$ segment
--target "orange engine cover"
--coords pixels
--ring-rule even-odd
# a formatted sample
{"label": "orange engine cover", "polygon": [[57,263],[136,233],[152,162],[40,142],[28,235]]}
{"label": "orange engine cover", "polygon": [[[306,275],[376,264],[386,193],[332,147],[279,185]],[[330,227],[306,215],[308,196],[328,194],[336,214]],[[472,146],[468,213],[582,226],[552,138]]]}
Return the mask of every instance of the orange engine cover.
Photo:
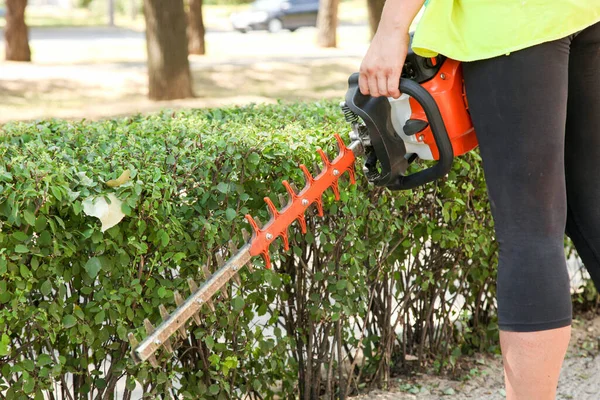
{"label": "orange engine cover", "polygon": [[[462,155],[477,147],[477,139],[468,108],[463,79],[461,63],[450,59],[446,59],[435,77],[421,84],[433,97],[440,111],[448,133],[449,138],[453,148],[454,156]],[[419,140],[429,146],[434,159],[439,160],[439,153],[430,126],[419,133]],[[416,100],[409,98],[412,113],[410,119],[427,120],[424,110]]]}

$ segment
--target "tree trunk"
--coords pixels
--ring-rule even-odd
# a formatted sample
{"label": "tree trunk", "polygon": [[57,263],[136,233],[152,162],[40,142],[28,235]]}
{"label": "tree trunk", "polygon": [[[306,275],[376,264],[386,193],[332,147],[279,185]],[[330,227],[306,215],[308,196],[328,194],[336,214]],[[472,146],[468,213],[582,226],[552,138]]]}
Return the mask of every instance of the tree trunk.
{"label": "tree trunk", "polygon": [[188,58],[186,30],[186,17],[182,0],[144,0],[144,12],[146,23],[146,38],[148,58],[149,92],[149,98],[153,100],[166,100],[193,97],[191,76]]}
{"label": "tree trunk", "polygon": [[189,4],[188,25],[188,38],[189,42],[188,46],[189,54],[204,55],[206,50],[205,47],[205,30],[202,13],[202,6],[203,0],[190,0]]}
{"label": "tree trunk", "polygon": [[321,47],[337,47],[337,33],[338,11],[339,0],[321,0],[318,13],[317,26],[318,31],[317,36],[317,44]]}
{"label": "tree trunk", "polygon": [[108,20],[109,18],[108,24],[109,26],[114,27],[115,25],[115,0],[108,0]]}
{"label": "tree trunk", "polygon": [[134,21],[136,20],[138,14],[139,8],[137,1],[138,0],[129,0],[129,7],[130,19]]}
{"label": "tree trunk", "polygon": [[372,38],[376,33],[381,16],[382,12],[385,2],[385,0],[367,0],[367,4],[371,37]]}
{"label": "tree trunk", "polygon": [[27,0],[6,0],[6,12],[5,19],[6,23],[4,32],[5,34],[5,57],[7,61],[31,61],[31,53],[28,41],[28,28],[25,22],[25,11],[27,4]]}

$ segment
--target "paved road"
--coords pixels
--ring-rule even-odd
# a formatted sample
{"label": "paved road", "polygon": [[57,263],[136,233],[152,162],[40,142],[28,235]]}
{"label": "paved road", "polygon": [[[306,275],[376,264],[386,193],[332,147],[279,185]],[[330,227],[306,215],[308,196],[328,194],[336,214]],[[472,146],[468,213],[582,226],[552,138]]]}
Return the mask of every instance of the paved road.
{"label": "paved road", "polygon": [[[36,27],[30,28],[30,41],[58,41],[62,40],[67,41],[114,40],[145,40],[145,36],[144,32],[125,28],[95,26],[97,27]],[[257,39],[265,37],[271,37],[275,35],[285,35],[290,33],[287,31],[283,31],[277,34],[272,34],[265,31],[256,31],[243,34],[232,30],[218,29],[208,29],[206,33],[207,39],[217,36],[226,36],[232,38],[253,37]],[[356,27],[367,28],[367,24],[360,24],[344,23],[337,27],[343,32],[351,30]],[[308,27],[298,29],[298,32],[309,32],[314,33],[317,28]],[[4,30],[0,27],[0,36],[4,37]]]}

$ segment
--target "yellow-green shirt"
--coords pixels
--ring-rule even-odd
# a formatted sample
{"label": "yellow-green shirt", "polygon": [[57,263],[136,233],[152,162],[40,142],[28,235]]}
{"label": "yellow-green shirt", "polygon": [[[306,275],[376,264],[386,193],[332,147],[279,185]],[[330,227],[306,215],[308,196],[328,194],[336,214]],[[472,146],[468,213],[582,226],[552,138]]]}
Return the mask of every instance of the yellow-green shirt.
{"label": "yellow-green shirt", "polygon": [[430,0],[417,26],[412,45],[414,52],[425,57],[433,57],[439,53],[458,61],[471,61],[495,57],[545,42],[566,37],[600,21],[600,0]]}

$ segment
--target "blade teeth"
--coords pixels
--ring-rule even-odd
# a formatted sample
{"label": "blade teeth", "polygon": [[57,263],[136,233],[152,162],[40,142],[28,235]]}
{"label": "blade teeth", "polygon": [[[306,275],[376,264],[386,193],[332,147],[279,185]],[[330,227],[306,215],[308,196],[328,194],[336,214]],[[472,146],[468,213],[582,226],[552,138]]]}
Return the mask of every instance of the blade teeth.
{"label": "blade teeth", "polygon": [[132,332],[128,332],[128,339],[132,349],[131,353],[130,353],[132,358],[137,365],[140,361],[137,355],[134,350],[139,344],[135,336]]}
{"label": "blade teeth", "polygon": [[265,268],[267,269],[271,269],[272,265],[271,264],[271,260],[268,252],[263,252],[265,253],[262,253],[263,258],[265,262]]}
{"label": "blade teeth", "polygon": [[324,212],[323,207],[322,200],[321,198],[317,198],[319,199],[315,200],[315,207],[317,208],[317,212],[319,217],[323,217],[324,216]]}
{"label": "blade teeth", "polygon": [[238,286],[239,288],[241,285],[241,281],[240,277],[237,273],[232,275],[232,278],[234,281]]}
{"label": "blade teeth", "polygon": [[216,254],[216,256],[215,256],[217,260],[217,265],[219,268],[223,266],[224,265],[224,261],[222,255],[220,254]]}
{"label": "blade teeth", "polygon": [[252,265],[250,264],[252,263],[248,263],[246,266],[251,274],[252,273],[254,272],[254,269]]}
{"label": "blade teeth", "polygon": [[261,230],[262,230],[263,225],[264,226],[258,217],[255,217],[254,219],[256,224],[260,231]]}
{"label": "blade teeth", "polygon": [[[192,294],[196,292],[198,290],[198,286],[194,280],[191,277],[187,279],[187,281],[190,291]],[[206,268],[208,267],[204,266],[205,271],[208,269]]]}
{"label": "blade teeth", "polygon": [[160,304],[159,307],[159,311],[161,315],[161,318],[164,320],[168,319],[169,315],[169,314],[166,308],[163,304]]}
{"label": "blade teeth", "polygon": [[[198,289],[198,287],[196,283],[192,278],[188,278],[187,281],[189,287],[192,294],[193,295]],[[198,326],[202,325],[201,324],[199,313],[195,313],[192,317]],[[205,271],[209,269],[205,266],[204,265]]]}
{"label": "blade teeth", "polygon": [[196,313],[192,315],[192,317],[197,326],[199,326],[201,325],[201,321],[199,313]]}
{"label": "blade teeth", "polygon": [[253,230],[255,235],[258,235],[260,231],[260,227],[257,219],[255,219],[250,215],[249,214],[245,216],[246,219],[251,226]]}
{"label": "blade teeth", "polygon": [[293,193],[299,193],[299,191],[297,187],[294,183],[291,183],[290,185],[291,189],[295,192]]}
{"label": "blade teeth", "polygon": [[338,202],[340,200],[340,196],[339,187],[337,182],[334,182],[331,186],[332,189],[334,193],[335,198]]}
{"label": "blade teeth", "polygon": [[331,163],[328,157],[325,152],[321,149],[319,149],[317,150],[322,160],[326,167],[328,167]]}
{"label": "blade teeth", "polygon": [[[192,294],[196,292],[198,290],[198,286],[192,278],[188,278],[188,285]],[[212,312],[216,311],[215,310],[214,305],[210,299],[209,300],[205,300],[204,303],[208,305]],[[203,271],[206,277],[206,279],[209,279],[211,275],[210,271],[209,271],[207,266],[203,266]],[[199,324],[199,318],[195,321]]]}
{"label": "blade teeth", "polygon": [[184,302],[182,297],[178,291],[174,291],[174,299],[177,306],[179,306]]}
{"label": "blade teeth", "polygon": [[229,293],[227,292],[227,288],[225,284],[221,289],[221,295],[224,300],[228,300],[229,298]]}
{"label": "blade teeth", "polygon": [[137,347],[139,344],[135,336],[132,332],[129,332],[128,335],[128,339],[131,346],[133,348]]}
{"label": "blade teeth", "polygon": [[[174,299],[177,306],[180,306],[184,301],[182,297],[178,291],[174,291]],[[185,326],[182,326],[178,329],[178,333],[181,339],[186,339],[187,337],[187,332],[185,328]]]}
{"label": "blade teeth", "polygon": [[206,302],[205,300],[205,303],[213,313],[215,312],[215,308],[213,302],[211,300],[207,300]]}
{"label": "blade teeth", "polygon": [[231,256],[235,255],[238,251],[237,247],[234,241],[233,240],[229,240],[228,245],[229,250],[231,254]]}
{"label": "blade teeth", "polygon": [[339,152],[341,154],[346,153],[344,152],[348,149],[347,148],[343,140],[340,135],[336,133],[334,136],[336,140]]}
{"label": "blade teeth", "polygon": [[275,218],[281,214],[279,212],[269,197],[265,197],[264,200],[267,205],[271,218]]}
{"label": "blade teeth", "polygon": [[[287,192],[291,202],[293,199],[297,198],[297,189],[291,184],[287,181],[285,180],[281,182],[284,186]],[[289,205],[289,200],[288,203]]]}
{"label": "blade teeth", "polygon": [[288,201],[284,196],[280,194],[278,197],[280,203],[280,207],[283,208],[287,206],[288,205]]}
{"label": "blade teeth", "polygon": [[352,167],[348,170],[349,176],[349,177],[351,184],[356,184],[356,181],[354,169]]}
{"label": "blade teeth", "polygon": [[[168,319],[169,318],[169,314],[167,310],[164,305],[160,304],[159,307],[159,311],[161,315],[161,317],[163,321]],[[171,345],[170,339],[166,339],[164,343],[163,342],[163,346],[169,353],[173,353],[173,349]]]}
{"label": "blade teeth", "polygon": [[301,164],[300,167],[302,171],[304,174],[306,182],[306,186],[310,186],[313,181],[314,183],[314,179],[313,177],[305,165]]}
{"label": "blade teeth", "polygon": [[145,320],[143,321],[145,329],[148,335],[152,334],[153,333],[155,329],[151,322],[147,319],[143,319]]}
{"label": "blade teeth", "polygon": [[300,224],[302,233],[305,234],[307,233],[307,228],[306,219],[304,215],[300,215],[297,219]]}
{"label": "blade teeth", "polygon": [[322,170],[317,163],[314,163],[313,166],[313,170],[316,175],[318,175]]}
{"label": "blade teeth", "polygon": [[246,229],[244,228],[242,228],[242,235],[244,242],[248,242],[250,239],[250,235]]}
{"label": "blade teeth", "polygon": [[289,251],[289,235],[287,229],[281,235],[284,245],[284,249],[285,251]]}
{"label": "blade teeth", "polygon": [[[154,330],[154,328],[152,324],[148,319],[144,319],[143,323],[146,331],[148,335],[152,334]],[[151,355],[148,359],[148,360],[153,367],[158,367],[158,363],[155,356]]]}
{"label": "blade teeth", "polygon": [[[202,270],[204,275],[204,279],[207,280],[212,276],[212,274],[209,269],[207,265],[203,265]],[[188,278],[188,282],[189,284],[189,280],[192,278]],[[191,288],[190,286],[190,290],[192,290]]]}

